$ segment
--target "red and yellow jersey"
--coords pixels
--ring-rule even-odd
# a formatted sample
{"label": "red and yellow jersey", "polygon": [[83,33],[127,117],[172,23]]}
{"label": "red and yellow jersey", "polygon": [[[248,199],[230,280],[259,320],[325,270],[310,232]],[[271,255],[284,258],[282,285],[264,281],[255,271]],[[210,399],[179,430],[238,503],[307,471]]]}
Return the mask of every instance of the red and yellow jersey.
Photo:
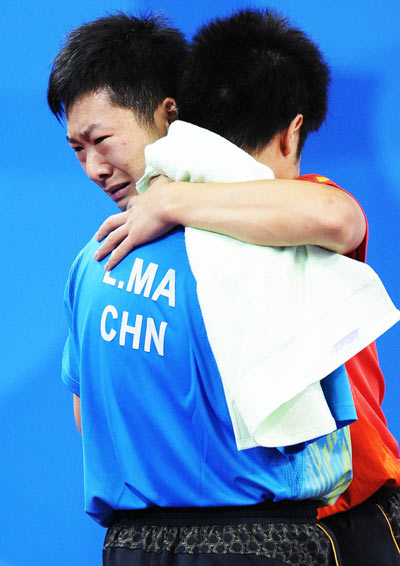
{"label": "red and yellow jersey", "polygon": [[[339,498],[333,506],[321,508],[318,515],[320,518],[352,508],[364,501],[384,485],[393,486],[400,486],[400,464],[398,443],[388,429],[387,422],[381,407],[385,389],[384,379],[380,367],[375,342],[345,363],[352,389],[358,420],[350,426],[352,445],[353,471],[353,480],[349,487]],[[365,262],[366,258],[368,235],[368,224],[365,237],[358,247],[352,252],[346,255],[350,258]],[[341,190],[341,188],[326,177],[315,175],[303,175],[298,179],[326,184]]]}

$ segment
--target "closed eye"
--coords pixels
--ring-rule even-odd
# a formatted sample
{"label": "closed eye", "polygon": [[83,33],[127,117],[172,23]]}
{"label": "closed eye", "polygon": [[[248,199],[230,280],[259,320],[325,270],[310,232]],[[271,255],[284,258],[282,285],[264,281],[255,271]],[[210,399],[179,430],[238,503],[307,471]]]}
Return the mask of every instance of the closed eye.
{"label": "closed eye", "polygon": [[110,136],[102,136],[100,137],[99,137],[94,140],[94,144],[97,145],[101,143],[103,141],[109,137]]}

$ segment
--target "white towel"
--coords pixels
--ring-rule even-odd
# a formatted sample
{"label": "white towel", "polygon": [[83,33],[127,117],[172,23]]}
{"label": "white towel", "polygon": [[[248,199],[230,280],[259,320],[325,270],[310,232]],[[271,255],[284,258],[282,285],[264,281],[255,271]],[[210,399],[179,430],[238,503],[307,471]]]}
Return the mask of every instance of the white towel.
{"label": "white towel", "polygon": [[[200,305],[209,339],[221,376],[233,426],[238,450],[258,446],[288,446],[312,439],[335,430],[336,425],[321,389],[320,381],[377,338],[399,320],[400,314],[391,301],[379,278],[369,266],[315,246],[279,247],[266,247],[247,244],[226,236],[186,227],[186,244],[191,268],[196,279]],[[171,125],[167,136],[146,147],[146,172],[137,185],[139,193],[146,189],[152,176],[161,173],[176,181],[209,182],[230,182],[273,178],[272,171],[233,144],[213,133],[178,120]]]}

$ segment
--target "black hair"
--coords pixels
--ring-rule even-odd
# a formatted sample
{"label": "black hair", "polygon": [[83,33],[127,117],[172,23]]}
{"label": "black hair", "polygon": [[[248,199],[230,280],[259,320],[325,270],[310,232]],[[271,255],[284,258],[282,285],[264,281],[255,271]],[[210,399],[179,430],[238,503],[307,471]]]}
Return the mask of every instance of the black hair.
{"label": "black hair", "polygon": [[187,43],[182,33],[169,25],[167,20],[160,16],[146,15],[139,17],[119,12],[112,15],[100,18],[85,24],[71,31],[67,36],[63,47],[54,60],[49,80],[47,99],[51,110],[59,120],[79,96],[103,88],[109,91],[111,101],[119,106],[132,109],[144,123],[151,124],[157,107],[166,96],[176,98],[178,80],[181,75],[187,52]]}
{"label": "black hair", "polygon": [[319,128],[326,116],[328,91],[330,79],[329,69],[316,45],[300,30],[290,25],[284,17],[270,10],[246,9],[238,12],[227,18],[220,18],[201,27],[193,39],[189,61],[183,76],[179,94],[180,118],[216,132],[247,151],[257,151],[266,146],[275,134],[286,129],[297,114],[303,114],[304,120],[301,128],[298,151],[299,156],[308,133]]}

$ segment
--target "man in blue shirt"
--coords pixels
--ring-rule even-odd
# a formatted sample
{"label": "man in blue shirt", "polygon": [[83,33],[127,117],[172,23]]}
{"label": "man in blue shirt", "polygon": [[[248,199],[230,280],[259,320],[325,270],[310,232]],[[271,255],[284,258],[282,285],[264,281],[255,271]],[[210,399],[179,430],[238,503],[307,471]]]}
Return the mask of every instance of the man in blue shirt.
{"label": "man in blue shirt", "polygon": [[[169,563],[241,564],[334,564],[336,553],[331,535],[315,519],[317,503],[344,489],[351,476],[347,430],[341,430],[296,451],[256,448],[238,453],[221,382],[197,298],[196,282],[187,257],[184,231],[179,228],[130,253],[111,274],[92,258],[99,245],[93,238],[74,261],[66,287],[65,301],[70,330],[63,357],[63,381],[73,393],[77,423],[82,432],[85,479],[85,508],[102,525],[109,526],[104,549],[105,565]],[[121,14],[94,21],[73,31],[54,62],[47,99],[56,117],[67,116],[67,138],[87,174],[125,211],[144,169],[144,146],[165,135],[169,125],[177,116],[177,82],[186,58],[186,44],[181,34],[156,18],[135,18]],[[284,156],[287,170],[297,170],[299,134],[302,120],[296,116],[290,126],[289,147]],[[326,243],[313,234],[310,243]]]}

